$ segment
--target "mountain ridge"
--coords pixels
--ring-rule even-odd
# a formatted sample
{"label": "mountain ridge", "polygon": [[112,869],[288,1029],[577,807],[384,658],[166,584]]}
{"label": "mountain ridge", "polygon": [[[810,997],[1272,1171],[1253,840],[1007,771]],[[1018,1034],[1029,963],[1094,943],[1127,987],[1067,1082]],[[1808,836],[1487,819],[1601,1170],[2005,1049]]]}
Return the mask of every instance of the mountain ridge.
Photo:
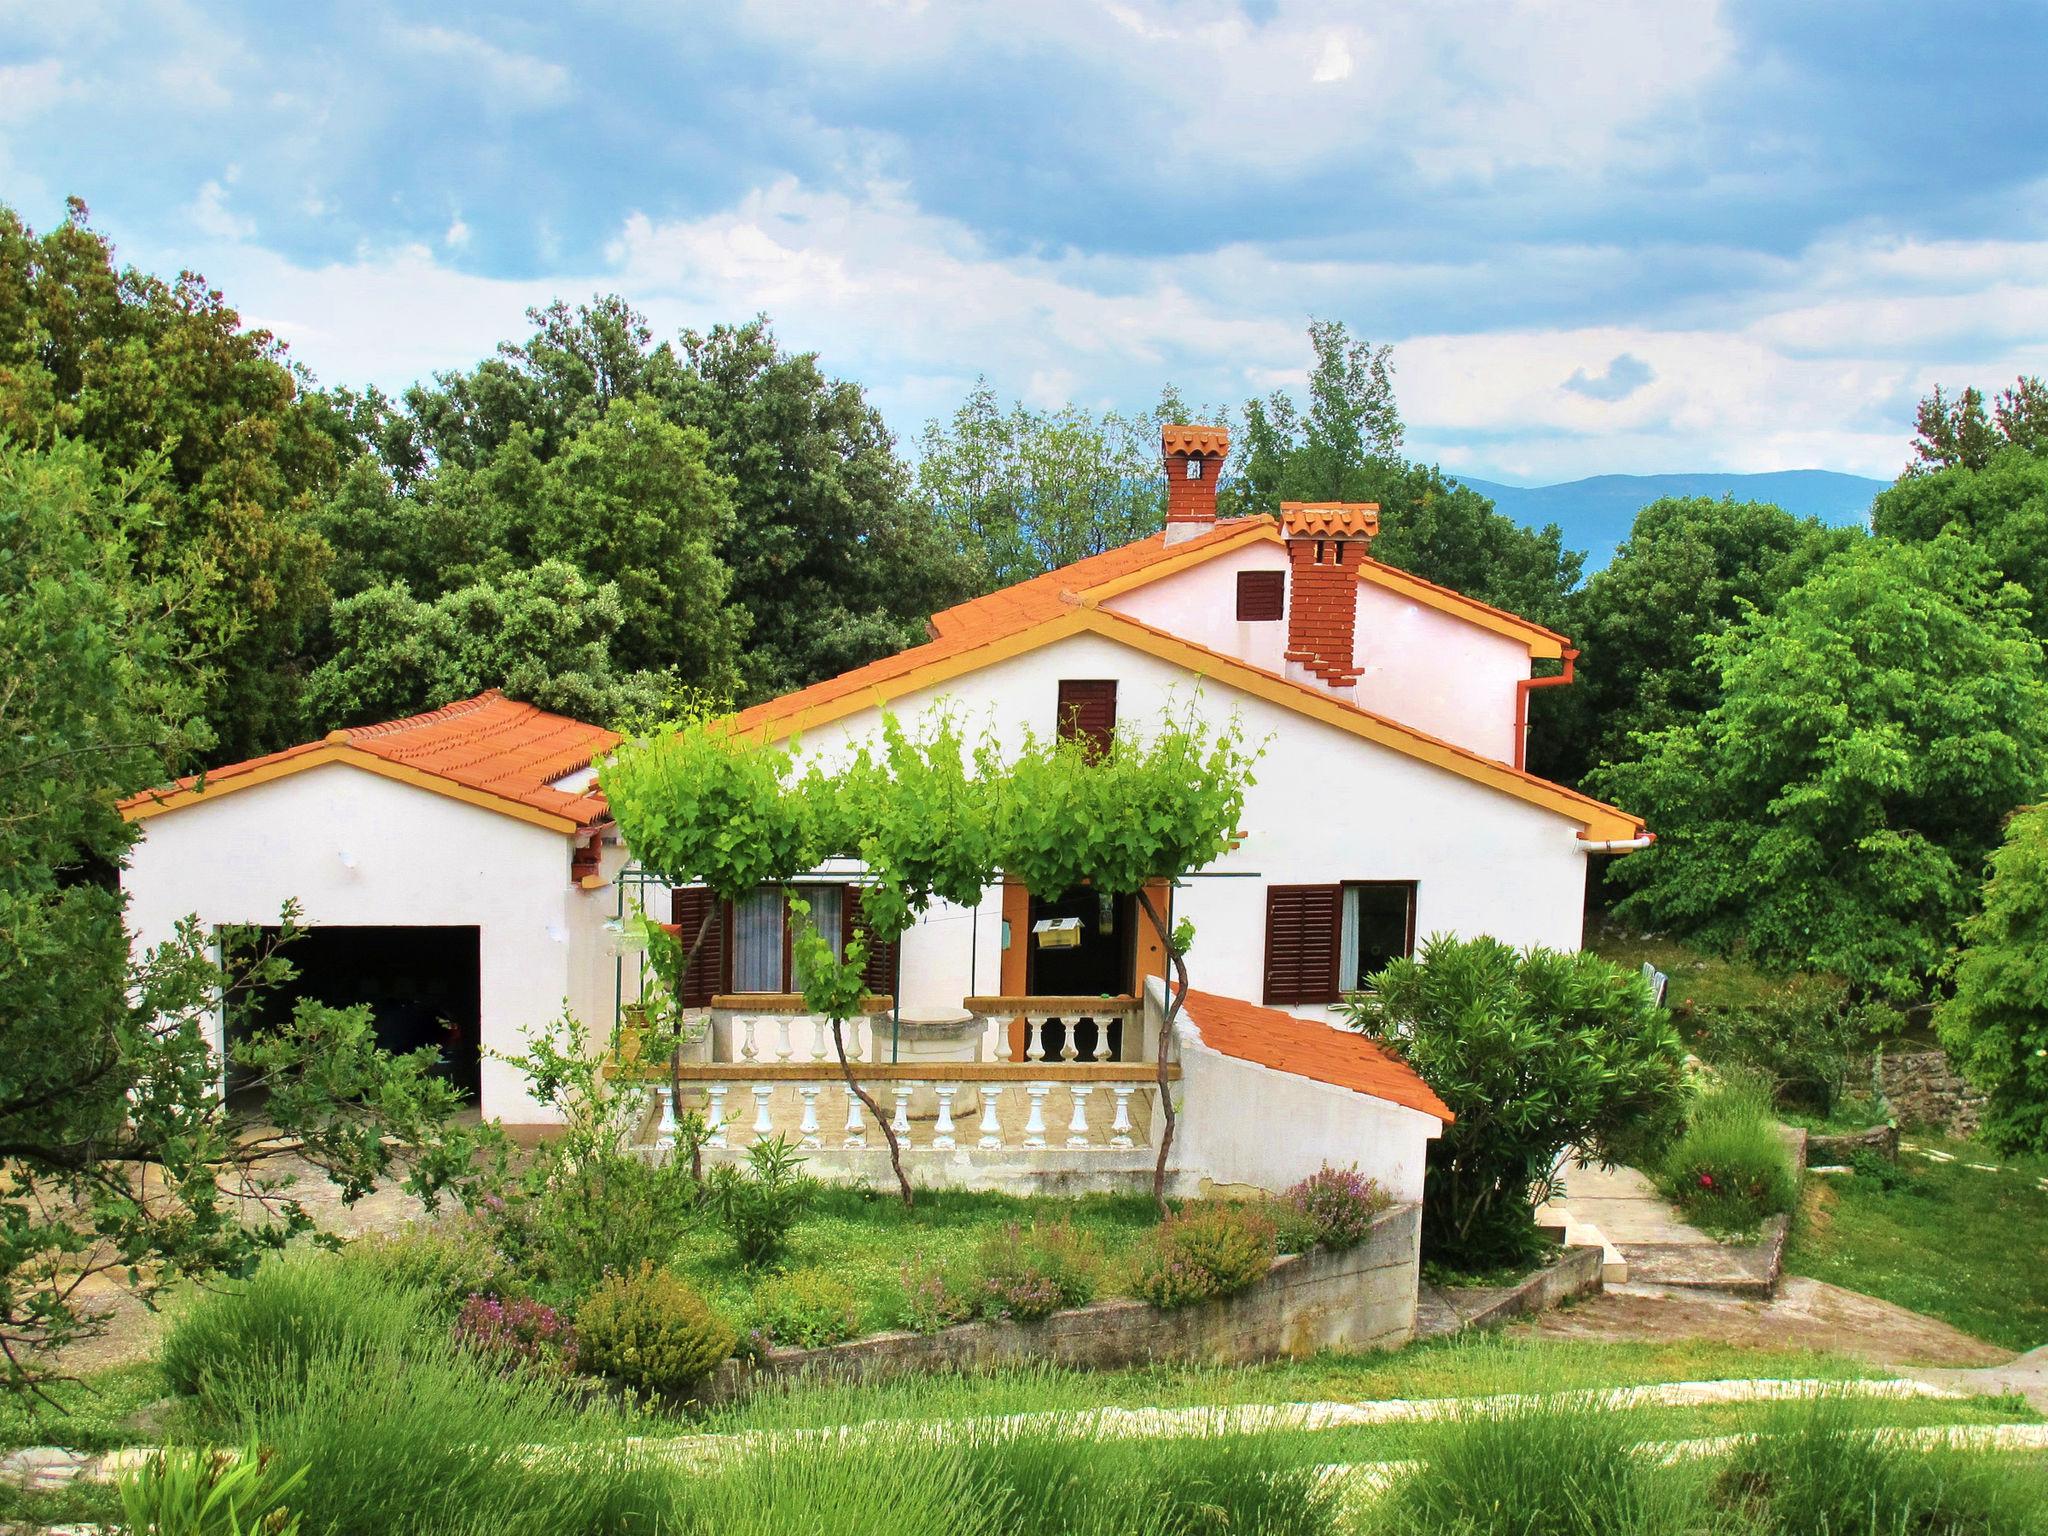
{"label": "mountain ridge", "polygon": [[1588,573],[1605,565],[1627,535],[1639,508],[1663,497],[1726,497],[1775,503],[1797,516],[1814,516],[1834,526],[1866,522],[1872,499],[1892,482],[1827,470],[1806,469],[1751,473],[1683,472],[1641,475],[1607,474],[1541,486],[1519,487],[1454,473],[1448,477],[1493,500],[1498,511],[1530,528],[1555,522],[1563,533],[1565,548],[1585,550]]}

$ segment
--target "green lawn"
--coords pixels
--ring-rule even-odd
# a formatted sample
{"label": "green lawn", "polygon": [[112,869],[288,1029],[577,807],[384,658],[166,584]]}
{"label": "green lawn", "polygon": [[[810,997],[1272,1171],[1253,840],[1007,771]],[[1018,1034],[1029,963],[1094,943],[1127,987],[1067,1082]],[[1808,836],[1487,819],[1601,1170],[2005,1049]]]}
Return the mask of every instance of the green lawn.
{"label": "green lawn", "polygon": [[[1971,1144],[1922,1142],[1953,1154],[1958,1161],[1944,1164],[1901,1153],[1905,1187],[1888,1192],[1862,1177],[1810,1179],[1808,1203],[1796,1225],[1784,1262],[1787,1271],[1835,1283],[1937,1317],[1983,1339],[2023,1352],[2048,1342],[2048,1194],[2035,1181],[2048,1173],[2048,1160],[1999,1157]],[[2022,1171],[1990,1173],[1969,1169],[1967,1162],[2005,1165]]]}
{"label": "green lawn", "polygon": [[1704,1007],[1728,1007],[1757,1002],[1783,984],[1742,961],[1714,956],[1671,939],[1627,934],[1596,921],[1588,925],[1585,948],[1612,962],[1637,970],[1647,961],[1669,977],[1665,1004],[1675,1010],[1689,1002]]}
{"label": "green lawn", "polygon": [[95,1451],[138,1442],[139,1435],[129,1422],[145,1406],[164,1398],[169,1389],[155,1363],[149,1362],[115,1367],[84,1379],[55,1383],[43,1394],[0,1394],[0,1451],[33,1445],[58,1445],[80,1450]]}
{"label": "green lawn", "polygon": [[[818,1266],[830,1271],[853,1287],[861,1309],[864,1332],[898,1328],[904,1295],[900,1274],[906,1264],[971,1258],[984,1240],[998,1239],[1007,1225],[1065,1220],[1099,1240],[1106,1258],[1111,1289],[1122,1266],[1118,1263],[1159,1220],[1149,1196],[1091,1196],[1065,1200],[954,1192],[918,1192],[914,1208],[906,1211],[894,1194],[829,1185],[794,1231],[784,1267]],[[731,1240],[707,1213],[692,1217],[669,1264],[693,1286],[736,1320],[745,1319],[752,1288],[759,1277],[741,1270]]]}

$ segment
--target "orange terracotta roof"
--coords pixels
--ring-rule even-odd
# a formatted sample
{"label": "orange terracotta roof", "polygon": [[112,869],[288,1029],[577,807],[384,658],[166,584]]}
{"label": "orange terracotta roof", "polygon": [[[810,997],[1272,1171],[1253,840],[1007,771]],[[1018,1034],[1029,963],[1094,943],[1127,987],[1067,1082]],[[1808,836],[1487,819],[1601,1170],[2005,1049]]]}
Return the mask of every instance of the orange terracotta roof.
{"label": "orange terracotta roof", "polygon": [[1182,453],[1193,455],[1227,455],[1230,444],[1228,429],[1219,426],[1187,424],[1167,424],[1162,427],[1162,452],[1167,455]]}
{"label": "orange terracotta roof", "polygon": [[1455,1116],[1413,1068],[1362,1035],[1233,998],[1190,989],[1183,1012],[1206,1046],[1228,1056],[1402,1105],[1451,1124]]}
{"label": "orange terracotta roof", "polygon": [[1281,521],[1283,530],[1288,536],[1303,537],[1371,538],[1379,533],[1379,508],[1377,503],[1299,502],[1281,502]]}
{"label": "orange terracotta roof", "polygon": [[608,820],[608,808],[597,790],[567,791],[551,787],[553,781],[587,767],[621,739],[614,732],[512,700],[495,689],[423,714],[383,723],[333,731],[321,740],[183,778],[173,785],[132,796],[119,803],[125,818],[136,821],[329,762],[344,762],[564,831]]}

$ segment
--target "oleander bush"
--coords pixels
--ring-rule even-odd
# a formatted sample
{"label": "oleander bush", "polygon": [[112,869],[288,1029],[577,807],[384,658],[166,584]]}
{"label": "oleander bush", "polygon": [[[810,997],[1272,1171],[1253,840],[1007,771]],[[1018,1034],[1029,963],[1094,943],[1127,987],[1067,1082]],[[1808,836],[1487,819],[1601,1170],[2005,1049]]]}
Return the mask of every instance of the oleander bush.
{"label": "oleander bush", "polygon": [[1326,1165],[1288,1190],[1282,1203],[1292,1218],[1287,1235],[1297,1231],[1307,1236],[1310,1244],[1339,1252],[1358,1246],[1369,1234],[1375,1220],[1393,1205],[1391,1197],[1373,1180],[1351,1167],[1341,1169]]}
{"label": "oleander bush", "polygon": [[1770,1216],[1790,1212],[1798,1202],[1799,1180],[1794,1160],[1775,1115],[1771,1083],[1759,1075],[1728,1072],[1695,1096],[1684,1132],[1664,1157],[1658,1178],[1661,1186],[1695,1223],[1714,1231],[1745,1231]]}
{"label": "oleander bush", "polygon": [[861,1333],[861,1315],[857,1299],[849,1284],[820,1268],[800,1268],[768,1279],[754,1291],[752,1326],[767,1342],[788,1347],[815,1348],[851,1339]]}
{"label": "oleander bush", "polygon": [[199,1293],[175,1318],[164,1339],[159,1361],[173,1391],[192,1396],[206,1390],[210,1377],[248,1364],[303,1381],[309,1358],[325,1348],[357,1340],[412,1353],[441,1330],[429,1292],[392,1286],[370,1266],[346,1263],[340,1256],[316,1249],[297,1249],[267,1258],[249,1278]]}
{"label": "oleander bush", "polygon": [[1064,1219],[1054,1222],[1012,1223],[985,1237],[976,1257],[978,1310],[985,1318],[1027,1321],[1043,1318],[1058,1310],[1085,1305],[1095,1297],[1103,1267],[1102,1251],[1094,1239]]}
{"label": "oleander bush", "polygon": [[1230,1203],[1193,1206],[1166,1218],[1138,1250],[1133,1289],[1138,1296],[1165,1310],[1231,1296],[1248,1288],[1269,1273],[1277,1248],[1276,1229],[1268,1216],[1252,1206]]}
{"label": "oleander bush", "polygon": [[680,1394],[707,1377],[734,1349],[737,1331],[673,1273],[644,1261],[636,1272],[609,1275],[581,1302],[576,1319],[579,1363],[588,1370],[637,1391]]}

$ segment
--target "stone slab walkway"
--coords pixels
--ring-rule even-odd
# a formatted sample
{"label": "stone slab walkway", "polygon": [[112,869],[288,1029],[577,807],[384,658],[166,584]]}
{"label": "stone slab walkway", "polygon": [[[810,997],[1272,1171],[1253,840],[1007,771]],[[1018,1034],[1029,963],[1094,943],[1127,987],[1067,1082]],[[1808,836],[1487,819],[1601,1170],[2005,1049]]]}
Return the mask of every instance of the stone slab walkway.
{"label": "stone slab walkway", "polygon": [[1626,1268],[1625,1282],[1722,1290],[1749,1296],[1769,1296],[1778,1279],[1778,1265],[1790,1221],[1773,1217],[1759,1241],[1745,1244],[1724,1243],[1684,1221],[1646,1175],[1633,1168],[1571,1164],[1564,1170],[1562,1194],[1537,1210],[1539,1222],[1593,1228],[1619,1255]]}

